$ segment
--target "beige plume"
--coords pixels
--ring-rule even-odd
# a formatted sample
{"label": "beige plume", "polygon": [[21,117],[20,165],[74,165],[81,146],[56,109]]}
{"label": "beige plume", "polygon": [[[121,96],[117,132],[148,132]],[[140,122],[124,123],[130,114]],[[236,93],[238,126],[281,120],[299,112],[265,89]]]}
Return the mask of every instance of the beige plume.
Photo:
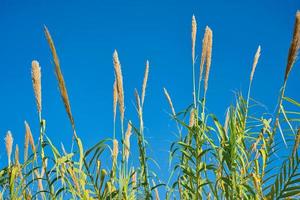
{"label": "beige plume", "polygon": [[147,83],[149,71],[149,62],[147,59],[146,64],[144,76],[142,88],[142,92],[141,101],[142,106],[143,106],[145,97]]}
{"label": "beige plume", "polygon": [[296,15],[296,19],[295,21],[293,37],[291,45],[289,49],[288,59],[286,69],[284,80],[285,81],[286,81],[291,70],[296,60],[300,45],[300,11],[297,11]]}
{"label": "beige plume", "polygon": [[121,69],[121,65],[119,59],[117,51],[115,50],[113,54],[113,59],[114,69],[116,80],[117,89],[118,93],[118,98],[120,113],[122,124],[124,120],[125,105],[124,107],[124,97],[123,82],[123,78]]}
{"label": "beige plume", "polygon": [[47,28],[48,27],[44,27],[45,34],[50,47],[52,53],[53,59],[55,66],[55,71],[58,82],[59,87],[62,99],[68,116],[71,123],[72,127],[74,131],[74,136],[78,137],[77,136],[75,130],[75,126],[74,119],[72,115],[71,108],[69,100],[68,93],[66,88],[64,79],[63,75],[61,71],[59,60],[57,54],[54,43],[50,34]]}
{"label": "beige plume", "polygon": [[124,153],[126,161],[128,161],[129,156],[130,152],[130,138],[132,134],[132,130],[131,121],[129,121],[128,124],[127,129],[125,135],[125,139],[124,143],[125,147],[125,153]]}
{"label": "beige plume", "polygon": [[204,83],[204,93],[206,93],[208,86],[208,82],[210,70],[211,64],[212,51],[212,47],[213,35],[211,29],[208,27],[206,28],[208,32],[207,44],[206,51],[206,69]]}
{"label": "beige plume", "polygon": [[39,64],[38,61],[34,60],[32,62],[31,76],[32,75],[33,88],[35,96],[37,107],[39,115],[41,115],[42,106],[41,89],[41,69]]}
{"label": "beige plume", "polygon": [[259,45],[258,48],[254,57],[253,66],[252,64],[252,69],[250,77],[250,81],[252,82],[256,67],[260,56],[261,48]]}
{"label": "beige plume", "polygon": [[7,152],[8,162],[9,167],[11,164],[11,158],[13,143],[13,138],[11,132],[12,131],[8,131],[4,140],[5,140],[6,152]]}
{"label": "beige plume", "polygon": [[166,88],[163,88],[165,96],[166,96],[168,102],[172,112],[173,116],[177,115],[176,114],[172,101],[170,96]]}
{"label": "beige plume", "polygon": [[193,14],[192,19],[192,30],[191,34],[192,44],[192,61],[194,65],[195,62],[195,48],[196,40],[197,28],[197,24],[195,16]]}

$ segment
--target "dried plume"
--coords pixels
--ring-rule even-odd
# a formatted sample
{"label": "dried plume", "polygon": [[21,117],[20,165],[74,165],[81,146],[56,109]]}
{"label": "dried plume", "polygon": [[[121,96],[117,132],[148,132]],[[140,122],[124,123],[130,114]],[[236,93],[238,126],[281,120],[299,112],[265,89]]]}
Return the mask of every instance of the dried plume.
{"label": "dried plume", "polygon": [[117,51],[115,50],[113,54],[113,59],[114,69],[116,81],[118,94],[118,98],[120,113],[122,124],[124,120],[125,105],[124,107],[124,97],[123,82],[123,78],[121,69],[121,65],[119,59]]}
{"label": "dried plume", "polygon": [[189,127],[193,127],[195,124],[195,110],[193,107],[190,112]]}
{"label": "dried plume", "polygon": [[227,109],[225,120],[224,127],[225,133],[227,137],[228,135],[228,129],[229,121],[230,113],[230,109]]}
{"label": "dried plume", "polygon": [[254,57],[253,66],[252,64],[252,69],[250,77],[250,81],[252,82],[256,67],[260,56],[261,48],[259,45],[258,48]]}
{"label": "dried plume", "polygon": [[116,81],[114,81],[113,88],[113,109],[114,119],[114,123],[116,120],[116,112],[118,100],[118,94]]}
{"label": "dried plume", "polygon": [[41,69],[39,64],[38,61],[34,60],[32,62],[31,76],[32,75],[33,88],[36,102],[39,115],[41,114],[42,106],[41,89]]}
{"label": "dried plume", "polygon": [[297,56],[300,46],[300,11],[297,11],[296,15],[296,19],[295,21],[293,37],[290,48],[289,49],[287,64],[285,74],[285,75],[284,79],[285,83],[291,70],[296,60]]}
{"label": "dried plume", "polygon": [[[29,134],[27,134],[27,127],[25,133],[24,149],[24,163],[26,161],[28,157],[28,153],[29,139]],[[25,122],[25,128],[26,126],[26,120]]]}
{"label": "dried plume", "polygon": [[15,154],[14,157],[15,163],[18,167],[20,165],[19,158],[19,150],[18,143],[15,148]]}
{"label": "dried plume", "polygon": [[193,14],[192,19],[192,31],[191,35],[192,43],[192,61],[194,65],[195,62],[195,48],[196,40],[197,28],[197,24],[195,16]]}
{"label": "dried plume", "polygon": [[139,116],[143,115],[142,114],[142,110],[140,98],[138,92],[136,88],[134,92],[134,93],[136,100],[136,104]]}
{"label": "dried plume", "polygon": [[6,149],[8,160],[8,164],[10,167],[11,162],[11,158],[13,143],[13,138],[11,132],[12,131],[8,131],[5,138],[5,143]]}
{"label": "dried plume", "polygon": [[118,155],[118,142],[115,138],[113,141],[113,149],[112,153],[113,163],[116,164]]}
{"label": "dried plume", "polygon": [[204,89],[205,93],[206,93],[208,86],[208,82],[210,69],[211,65],[212,49],[212,41],[213,37],[212,30],[208,27],[206,27],[206,28],[208,32],[207,44],[206,51],[206,69],[204,83]]}
{"label": "dried plume", "polygon": [[132,134],[132,130],[131,121],[129,121],[128,124],[127,129],[125,135],[125,139],[124,143],[125,145],[125,150],[124,154],[127,162],[129,157],[130,151],[130,138]]}
{"label": "dried plume", "polygon": [[167,88],[163,88],[165,96],[166,96],[168,102],[172,112],[173,116],[177,115],[176,114],[175,109],[174,109],[172,101],[168,92],[166,89]]}
{"label": "dried plume", "polygon": [[206,61],[207,47],[208,43],[209,29],[210,28],[206,27],[204,35],[202,42],[202,51],[201,55],[200,68],[200,72],[199,81],[203,80],[202,79],[204,67],[205,59]]}
{"label": "dried plume", "polygon": [[50,47],[52,53],[53,59],[55,66],[55,70],[56,76],[58,80],[58,84],[59,86],[60,92],[65,108],[70,121],[73,129],[74,131],[74,136],[76,136],[74,119],[72,115],[71,108],[67,91],[65,84],[64,78],[60,68],[60,65],[58,57],[56,51],[54,43],[50,34],[47,28],[48,27],[44,27],[45,34]]}
{"label": "dried plume", "polygon": [[36,150],[35,146],[34,141],[30,127],[26,121],[24,122],[25,124],[25,139],[24,150],[25,148],[24,155],[24,160],[27,160],[28,150],[28,143],[30,144],[31,148],[34,153],[36,152]]}
{"label": "dried plume", "polygon": [[146,90],[147,83],[149,71],[149,62],[147,59],[146,64],[144,76],[142,88],[142,92],[141,101],[142,107],[144,104],[144,102]]}

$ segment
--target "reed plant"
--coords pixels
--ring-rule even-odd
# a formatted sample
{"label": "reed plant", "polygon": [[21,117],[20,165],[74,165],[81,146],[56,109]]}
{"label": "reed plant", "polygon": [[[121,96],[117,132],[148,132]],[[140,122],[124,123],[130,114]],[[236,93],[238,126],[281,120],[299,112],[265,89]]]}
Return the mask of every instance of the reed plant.
{"label": "reed plant", "polygon": [[[45,35],[51,51],[60,95],[72,128],[72,148],[68,152],[63,145],[59,147],[55,146],[47,133],[46,124],[42,111],[42,68],[37,60],[32,61],[31,72],[34,95],[37,109],[37,120],[39,124],[39,137],[34,139],[29,123],[25,121],[25,133],[23,159],[20,159],[20,150],[18,144],[14,144],[13,135],[9,130],[4,139],[7,157],[7,166],[0,170],[0,199],[27,199],[82,199],[86,200],[97,199],[105,199],[109,200],[118,199],[126,200],[143,199],[214,199],[218,200],[227,199],[231,200],[242,199],[300,199],[300,160],[299,156],[300,130],[297,126],[300,120],[300,102],[285,95],[288,78],[295,64],[300,46],[300,12],[297,11],[293,36],[289,51],[283,82],[278,99],[277,111],[272,115],[253,114],[257,106],[250,94],[256,68],[259,67],[259,59],[261,55],[261,46],[256,50],[249,78],[249,87],[245,99],[241,92],[236,93],[236,103],[226,108],[226,116],[224,120],[209,112],[206,107],[210,70],[213,65],[212,61],[213,49],[213,30],[207,26],[204,31],[199,62],[196,61],[197,27],[196,16],[192,16],[191,44],[192,54],[192,78],[193,98],[187,108],[176,113],[171,96],[165,87],[163,91],[170,108],[170,115],[173,120],[178,131],[178,137],[170,146],[170,161],[169,180],[165,183],[158,178],[149,164],[149,148],[146,140],[144,120],[144,106],[150,66],[150,61],[146,61],[144,75],[140,90],[135,89],[133,95],[135,99],[136,116],[127,116],[125,105],[125,94],[121,63],[117,49],[112,53],[112,67],[115,77],[113,85],[113,123],[112,138],[102,139],[88,149],[84,149],[80,136],[76,131],[75,120],[71,110],[71,104],[54,42],[48,29],[44,28]],[[137,141],[138,151],[138,163],[131,161],[133,152],[131,148],[132,141]],[[102,157],[107,154],[111,154],[111,162],[104,166]],[[199,71],[195,68],[199,63]],[[293,110],[284,109],[293,107]]]}

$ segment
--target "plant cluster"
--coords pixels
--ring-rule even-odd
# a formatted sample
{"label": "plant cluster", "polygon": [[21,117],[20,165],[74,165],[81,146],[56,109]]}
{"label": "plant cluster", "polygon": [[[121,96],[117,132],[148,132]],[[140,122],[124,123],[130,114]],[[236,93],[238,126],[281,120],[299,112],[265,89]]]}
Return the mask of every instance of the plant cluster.
{"label": "plant cluster", "polygon": [[[170,145],[170,177],[167,183],[163,183],[149,166],[149,158],[144,132],[143,110],[150,64],[146,61],[145,73],[140,93],[136,88],[134,92],[138,124],[133,124],[125,115],[123,79],[120,60],[116,50],[113,54],[113,63],[115,78],[113,86],[113,119],[114,127],[112,139],[105,139],[98,142],[89,149],[84,150],[82,142],[76,131],[75,121],[73,116],[66,86],[53,40],[47,28],[43,28],[52,53],[54,67],[62,100],[71,125],[73,134],[71,151],[67,151],[63,146],[58,149],[47,135],[46,122],[42,113],[42,96],[41,69],[38,61],[32,61],[32,80],[38,114],[39,126],[39,139],[34,139],[29,125],[25,120],[25,137],[23,157],[22,162],[19,156],[19,146],[13,144],[13,134],[8,130],[5,141],[8,162],[7,166],[0,170],[0,200],[9,199],[15,200],[20,199],[83,199],[87,200],[96,199],[157,199],[226,199],[232,200],[241,199],[300,199],[300,160],[298,152],[300,140],[300,128],[295,127],[300,120],[300,103],[293,99],[285,96],[288,78],[295,63],[300,46],[300,12],[297,11],[293,36],[288,55],[286,69],[276,111],[274,116],[264,114],[254,116],[249,112],[257,106],[251,97],[251,87],[255,71],[261,52],[260,45],[255,54],[249,81],[249,89],[245,99],[241,93],[236,93],[236,103],[227,109],[226,117],[223,123],[214,114],[208,113],[206,107],[207,95],[212,56],[213,38],[213,32],[207,25],[202,42],[202,51],[199,57],[199,76],[196,80],[196,47],[197,25],[196,18],[192,16],[192,73],[193,101],[184,111],[176,112],[168,92],[164,87],[164,93],[171,109],[170,115],[178,129],[178,139]],[[131,153],[130,144],[132,135],[136,137],[138,145],[138,166],[134,166],[129,162]],[[111,161],[109,166],[102,166],[101,157],[105,151],[111,154]],[[161,186],[166,192],[158,191]],[[284,156],[281,151],[290,152]],[[294,110],[286,110],[290,106]]]}

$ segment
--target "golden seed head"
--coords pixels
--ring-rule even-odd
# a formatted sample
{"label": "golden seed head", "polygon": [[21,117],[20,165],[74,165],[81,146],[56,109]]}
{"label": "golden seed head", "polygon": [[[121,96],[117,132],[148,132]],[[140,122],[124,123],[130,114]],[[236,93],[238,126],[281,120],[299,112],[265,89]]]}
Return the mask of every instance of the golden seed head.
{"label": "golden seed head", "polygon": [[121,119],[121,120],[123,124],[124,118],[125,107],[124,104],[124,97],[123,82],[123,78],[121,69],[121,65],[119,59],[117,51],[115,50],[113,54],[113,59],[114,69],[116,80],[118,95],[119,106]]}
{"label": "golden seed head", "polygon": [[140,118],[142,114],[142,112],[141,103],[139,95],[137,89],[135,89],[134,93],[136,100],[136,104],[139,116]]}
{"label": "golden seed head", "polygon": [[[26,130],[25,134],[25,138],[28,138],[27,141],[28,139],[31,146],[32,151],[35,153],[36,151],[34,141],[30,127],[26,121],[25,122],[25,130]],[[25,144],[26,146],[26,142],[25,140]],[[27,143],[27,147],[28,149],[28,145]]]}
{"label": "golden seed head", "polygon": [[253,79],[253,78],[257,64],[260,56],[261,48],[259,45],[258,48],[254,57],[253,66],[252,64],[252,69],[250,77],[250,81],[254,80]]}
{"label": "golden seed head", "polygon": [[116,163],[118,155],[118,142],[115,138],[113,141],[113,149],[112,154],[113,162]]}
{"label": "golden seed head", "polygon": [[163,88],[165,96],[166,96],[168,102],[172,112],[173,116],[177,115],[176,114],[172,101],[170,96],[167,90],[165,89],[167,88]]}
{"label": "golden seed head", "polygon": [[15,164],[19,166],[20,165],[19,160],[19,149],[18,145],[16,145],[15,150]]}
{"label": "golden seed head", "polygon": [[34,60],[32,62],[31,76],[32,75],[33,88],[36,101],[38,112],[41,113],[42,106],[41,91],[41,69],[39,64],[38,61]]}
{"label": "golden seed head", "polygon": [[[25,133],[24,149],[24,163],[27,159],[28,155],[28,151],[29,139],[29,135],[27,133],[27,127]],[[27,123],[25,120],[25,128]]]}
{"label": "golden seed head", "polygon": [[192,41],[192,61],[194,65],[195,59],[195,48],[196,38],[197,28],[197,24],[195,16],[193,14],[192,19],[192,31],[191,35]]}
{"label": "golden seed head", "polygon": [[61,71],[59,60],[55,47],[55,46],[49,31],[48,31],[47,27],[44,27],[45,34],[49,45],[52,53],[53,59],[55,66],[55,73],[57,78],[60,91],[63,102],[69,119],[71,123],[74,132],[74,136],[76,136],[74,119],[72,115],[71,108],[69,100],[68,93],[66,88],[64,79],[63,75]]}
{"label": "golden seed head", "polygon": [[10,167],[11,159],[12,150],[13,142],[13,138],[11,132],[12,131],[8,131],[6,135],[5,140],[6,149],[8,160],[9,165]]}
{"label": "golden seed head", "polygon": [[229,121],[230,113],[230,109],[227,109],[225,121],[224,126],[224,128],[226,136],[228,136],[228,129]]}
{"label": "golden seed head", "polygon": [[212,30],[208,27],[206,28],[208,32],[207,44],[206,51],[206,70],[204,82],[204,89],[205,93],[206,93],[208,86],[208,82],[210,69],[211,65],[212,49],[212,43],[213,37]]}
{"label": "golden seed head", "polygon": [[201,81],[202,79],[204,67],[204,64],[206,60],[207,49],[208,43],[209,29],[210,28],[206,27],[202,42],[202,51],[201,55],[200,70],[200,75],[199,80]]}
{"label": "golden seed head", "polygon": [[116,117],[116,112],[118,100],[118,96],[117,87],[116,81],[114,81],[113,88],[113,109],[114,121],[115,123]]}
{"label": "golden seed head", "polygon": [[141,101],[142,107],[144,103],[146,89],[148,77],[149,71],[149,62],[147,59],[146,64],[144,76],[142,88],[142,92]]}
{"label": "golden seed head", "polygon": [[195,124],[195,110],[193,107],[190,112],[189,127],[193,127]]}
{"label": "golden seed head", "polygon": [[131,121],[129,121],[128,124],[127,129],[125,135],[125,139],[124,144],[125,146],[125,150],[124,154],[127,161],[128,161],[129,156],[130,152],[130,137],[132,134],[132,130]]}
{"label": "golden seed head", "polygon": [[296,15],[296,19],[295,21],[293,37],[290,48],[289,49],[288,58],[285,75],[284,81],[286,81],[291,70],[296,60],[297,56],[300,46],[300,11],[297,11]]}

